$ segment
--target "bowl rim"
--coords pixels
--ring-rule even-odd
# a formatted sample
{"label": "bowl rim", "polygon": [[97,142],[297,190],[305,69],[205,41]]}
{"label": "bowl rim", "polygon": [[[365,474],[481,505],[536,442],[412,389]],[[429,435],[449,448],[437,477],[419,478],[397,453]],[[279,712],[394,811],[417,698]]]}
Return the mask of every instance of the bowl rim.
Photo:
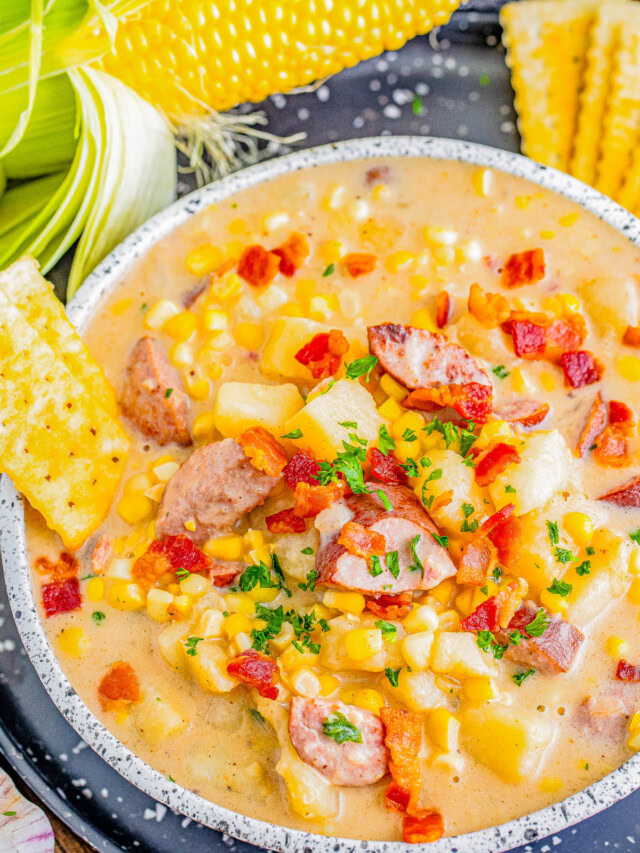
{"label": "bowl rim", "polygon": [[[109,290],[141,255],[196,213],[240,191],[305,168],[355,160],[400,157],[453,160],[489,168],[523,178],[578,203],[640,247],[640,221],[609,198],[569,176],[514,153],[466,141],[410,136],[387,136],[347,140],[298,151],[246,168],[186,195],[151,218],[114,249],[89,276],[67,308],[68,317],[81,330]],[[84,704],[64,674],[41,625],[31,589],[22,501],[8,477],[0,474],[0,547],[10,604],[21,639],[43,685],[67,721],[96,752],[130,782],[156,800],[201,823],[258,846],[289,853],[349,853],[370,848],[383,853],[406,853],[414,847],[403,842],[365,841],[328,836],[272,824],[231,811],[169,781],[121,743]],[[640,757],[638,753],[608,775],[562,801],[503,824],[439,840],[428,847],[434,853],[499,853],[540,839],[584,820],[640,788]]]}

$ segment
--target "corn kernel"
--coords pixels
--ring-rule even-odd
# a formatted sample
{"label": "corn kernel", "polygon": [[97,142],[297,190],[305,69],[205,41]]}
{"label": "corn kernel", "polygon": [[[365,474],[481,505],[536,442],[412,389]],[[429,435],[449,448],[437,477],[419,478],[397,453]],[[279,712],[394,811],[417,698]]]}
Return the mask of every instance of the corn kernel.
{"label": "corn kernel", "polygon": [[457,747],[458,736],[460,727],[460,723],[450,711],[444,708],[434,708],[428,715],[426,721],[426,729],[429,736],[433,742],[437,747],[445,752],[453,752]]}
{"label": "corn kernel", "polygon": [[293,302],[289,302],[281,306],[279,313],[280,316],[293,317],[301,317],[305,316],[305,312],[300,304]]}
{"label": "corn kernel", "polygon": [[417,453],[419,456],[419,442],[415,441],[411,442],[403,440],[396,440],[396,445],[394,455],[403,463],[407,463],[409,459],[414,457]]}
{"label": "corn kernel", "polygon": [[203,311],[201,317],[201,326],[203,331],[210,332],[227,330],[228,325],[228,316],[227,312],[220,309],[214,309],[210,308]]}
{"label": "corn kernel", "polygon": [[106,583],[104,579],[96,577],[89,579],[85,588],[86,595],[88,600],[94,602],[101,601],[104,597],[106,589]]}
{"label": "corn kernel", "polygon": [[484,253],[481,243],[477,240],[471,240],[459,245],[456,249],[456,256],[460,261],[477,262],[481,260]]}
{"label": "corn kernel", "polygon": [[213,299],[224,304],[227,303],[232,303],[236,301],[240,294],[242,289],[242,281],[237,274],[232,273],[219,278],[211,283],[208,294]]}
{"label": "corn kernel", "polygon": [[447,610],[439,615],[439,631],[454,631],[458,630],[461,620],[459,614],[454,610]]}
{"label": "corn kernel", "polygon": [[165,483],[178,471],[180,466],[177,462],[170,460],[164,461],[156,460],[152,465],[151,472],[158,481]]}
{"label": "corn kernel", "polygon": [[226,610],[235,613],[240,613],[246,616],[253,616],[255,613],[255,605],[253,601],[244,594],[238,593],[229,593],[223,596],[226,606]]}
{"label": "corn kernel", "polygon": [[454,605],[460,614],[464,617],[468,616],[473,611],[473,598],[475,590],[474,588],[470,586],[458,593],[455,598]]}
{"label": "corn kernel", "polygon": [[193,434],[196,439],[205,441],[213,437],[215,430],[215,421],[213,412],[203,412],[195,418],[193,426]]}
{"label": "corn kernel", "polygon": [[513,438],[513,431],[509,422],[502,420],[495,420],[484,424],[481,429],[480,433],[476,442],[477,449],[484,449],[494,440],[498,439]]}
{"label": "corn kernel", "polygon": [[375,185],[371,193],[372,199],[376,201],[383,201],[388,200],[391,196],[391,189],[387,184],[381,183]]}
{"label": "corn kernel", "polygon": [[155,621],[161,623],[170,621],[168,609],[174,600],[174,596],[167,591],[156,588],[151,588],[147,594],[146,607],[146,611],[148,616]]}
{"label": "corn kernel", "polygon": [[468,702],[479,703],[487,702],[497,698],[498,693],[494,680],[487,676],[475,676],[464,680],[462,687],[462,692],[463,696]]}
{"label": "corn kernel", "polygon": [[222,262],[224,258],[222,251],[219,248],[207,243],[191,249],[185,260],[185,265],[189,273],[198,276],[203,276],[214,271]]}
{"label": "corn kernel", "polygon": [[427,243],[445,246],[452,246],[457,242],[458,236],[456,232],[451,229],[440,227],[436,227],[426,226],[423,231],[424,238]]}
{"label": "corn kernel", "polygon": [[472,186],[476,194],[482,197],[488,197],[493,189],[494,178],[493,171],[488,168],[481,168],[474,170],[472,176]]}
{"label": "corn kernel", "polygon": [[580,215],[577,211],[572,213],[566,214],[559,217],[558,221],[561,226],[565,227],[569,227],[575,224],[579,218]]}
{"label": "corn kernel", "polygon": [[174,606],[177,612],[184,616],[189,615],[192,609],[193,601],[190,595],[184,594],[180,594],[175,597]]}
{"label": "corn kernel", "polygon": [[141,589],[136,583],[128,583],[116,582],[110,586],[107,595],[107,600],[110,605],[116,609],[127,611],[133,611],[142,609],[145,605],[145,600]]}
{"label": "corn kernel", "polygon": [[556,613],[561,615],[566,613],[568,609],[568,604],[564,597],[551,593],[545,588],[540,595],[540,602],[549,612]]}
{"label": "corn kernel", "polygon": [[534,393],[535,391],[535,386],[529,375],[520,368],[516,368],[511,371],[510,378],[511,385],[514,391],[519,394]]}
{"label": "corn kernel", "polygon": [[593,537],[594,528],[591,518],[586,514],[579,512],[571,512],[564,515],[563,520],[563,525],[567,533],[574,541],[578,545],[582,547],[588,546]]}
{"label": "corn kernel", "polygon": [[117,317],[122,316],[130,308],[133,303],[132,298],[126,298],[118,301],[112,305],[110,310],[113,315]]}
{"label": "corn kernel", "polygon": [[243,538],[245,545],[249,550],[264,547],[265,543],[265,539],[263,531],[250,528],[248,529]]}
{"label": "corn kernel", "polygon": [[126,558],[119,558],[111,561],[105,572],[105,576],[114,580],[131,580],[132,576],[131,572],[134,560]]}
{"label": "corn kernel", "polygon": [[143,494],[155,503],[159,503],[161,501],[165,488],[165,483],[158,483],[146,490]]}
{"label": "corn kernel", "polygon": [[622,637],[612,636],[606,640],[605,647],[606,653],[615,658],[620,658],[628,651],[628,645]]}
{"label": "corn kernel", "polygon": [[198,325],[198,321],[196,316],[193,312],[186,310],[175,315],[166,321],[163,327],[163,331],[170,335],[175,340],[180,342],[187,341],[196,330]]}
{"label": "corn kernel", "polygon": [[255,351],[259,350],[264,342],[265,333],[264,328],[261,324],[250,322],[243,322],[236,325],[233,330],[233,334],[236,342],[239,346],[251,351]]}
{"label": "corn kernel", "polygon": [[292,642],[295,636],[292,625],[288,622],[285,622],[282,627],[281,631],[279,633],[274,639],[270,641],[270,645],[276,649],[276,651],[281,652],[285,650]]}
{"label": "corn kernel", "polygon": [[188,367],[194,362],[194,354],[193,347],[186,343],[181,342],[173,345],[169,351],[169,358],[172,364],[176,367]]}
{"label": "corn kernel", "polygon": [[425,419],[419,412],[411,411],[406,411],[401,416],[392,423],[390,431],[393,437],[400,439],[407,429],[417,432],[425,426]]}
{"label": "corn kernel", "polygon": [[[166,585],[166,589],[172,596],[180,595],[182,591],[180,585],[180,583],[176,582],[171,582]],[[159,584],[163,585],[164,575]],[[168,573],[166,574],[172,575],[172,573]]]}
{"label": "corn kernel", "polygon": [[415,254],[408,251],[396,251],[387,257],[385,261],[385,267],[389,273],[395,273],[407,270],[415,261]]}
{"label": "corn kernel", "polygon": [[581,306],[580,301],[576,295],[568,293],[558,295],[558,298],[560,302],[566,310],[572,313],[580,311]]}
{"label": "corn kernel", "polygon": [[364,660],[381,651],[383,647],[382,633],[380,629],[374,628],[357,628],[350,631],[345,635],[344,640],[346,653],[352,660],[359,661]]}
{"label": "corn kernel", "polygon": [[422,631],[415,633],[409,633],[401,642],[401,652],[407,664],[413,670],[424,670],[428,668],[430,659],[431,648],[433,643],[434,635],[432,631]]}
{"label": "corn kernel", "polygon": [[219,637],[222,635],[224,620],[225,618],[221,612],[211,608],[202,612],[197,625],[197,635],[205,639]]}
{"label": "corn kernel", "polygon": [[262,221],[262,229],[265,234],[270,234],[277,229],[287,224],[289,220],[289,214],[285,211],[275,211],[263,216]]}
{"label": "corn kernel", "polygon": [[173,317],[180,313],[177,305],[173,302],[169,300],[161,300],[156,303],[145,313],[144,324],[147,329],[154,330],[159,330]]}
{"label": "corn kernel", "polygon": [[191,532],[195,532],[196,528],[196,524],[194,519],[190,519],[185,522],[184,523],[184,527],[187,531]]}
{"label": "corn kernel", "polygon": [[336,311],[338,307],[337,298],[332,295],[317,295],[312,297],[309,301],[309,318],[321,322],[330,318],[332,314]]}
{"label": "corn kernel", "polygon": [[556,234],[555,230],[550,230],[544,229],[540,231],[540,238],[543,239],[551,239],[555,238]]}
{"label": "corn kernel", "polygon": [[391,421],[395,421],[402,415],[405,410],[403,410],[395,398],[390,397],[378,407],[378,412],[382,418]]}
{"label": "corn kernel", "polygon": [[321,204],[322,209],[337,210],[344,202],[346,193],[346,189],[344,185],[335,185],[330,187]]}
{"label": "corn kernel", "polygon": [[340,682],[337,677],[329,673],[323,673],[319,675],[320,687],[320,695],[325,697],[334,693],[340,687]]}
{"label": "corn kernel", "polygon": [[337,240],[324,242],[319,248],[319,253],[323,263],[327,266],[333,263],[334,264],[338,263],[343,254],[343,244]]}
{"label": "corn kernel", "polygon": [[[438,615],[430,605],[422,604],[414,608],[404,619],[402,623],[405,630],[409,633],[416,633],[428,631],[434,632],[438,627],[439,623]],[[450,598],[450,592],[446,600]]]}
{"label": "corn kernel", "polygon": [[250,621],[245,614],[238,612],[229,615],[225,620],[223,624],[223,629],[228,638],[231,639],[241,632],[247,633],[251,631],[252,625]]}
{"label": "corn kernel", "polygon": [[242,536],[237,534],[231,534],[208,540],[203,547],[204,552],[215,559],[219,559],[229,561],[237,561],[242,558],[244,551],[244,541]]}
{"label": "corn kernel", "polygon": [[355,691],[351,703],[356,706],[375,714],[379,714],[380,708],[384,707],[386,703],[382,694],[378,691],[372,688],[363,688]]}
{"label": "corn kernel", "polygon": [[627,742],[628,748],[633,751],[640,751],[640,730],[635,730],[631,735]]}
{"label": "corn kernel", "polygon": [[451,598],[455,583],[453,578],[448,578],[440,583],[434,588],[430,590],[430,594],[443,605],[449,604],[448,603]]}
{"label": "corn kernel", "polygon": [[561,790],[563,786],[562,780],[558,777],[545,776],[540,780],[539,785],[540,790],[546,793],[555,793]]}
{"label": "corn kernel", "polygon": [[521,209],[526,209],[529,205],[532,200],[532,196],[517,196],[515,199],[516,206]]}
{"label": "corn kernel", "polygon": [[629,731],[634,732],[640,729],[640,711],[636,711],[632,717],[629,723]]}
{"label": "corn kernel", "polygon": [[358,615],[362,613],[365,607],[365,599],[362,594],[354,592],[345,592],[332,590],[328,590],[323,597],[323,603],[326,607]]}
{"label": "corn kernel", "polygon": [[430,435],[422,434],[421,439],[421,445],[426,450],[430,450],[438,448],[444,449],[446,444],[444,437],[441,434],[434,431]]}
{"label": "corn kernel", "polygon": [[403,400],[407,396],[408,392],[406,388],[400,384],[388,374],[384,374],[380,381],[380,385],[383,391],[390,397],[399,402]]}
{"label": "corn kernel", "polygon": [[251,648],[252,644],[251,637],[246,633],[240,632],[229,642],[229,650],[233,655],[241,654]]}
{"label": "corn kernel", "polygon": [[149,498],[142,494],[129,495],[125,494],[120,500],[116,507],[116,511],[125,522],[131,525],[139,523],[149,517],[153,511],[154,505]]}
{"label": "corn kernel", "polygon": [[623,356],[617,360],[616,365],[619,374],[625,379],[629,381],[636,381],[640,380],[640,358],[633,356]]}
{"label": "corn kernel", "polygon": [[425,308],[418,308],[411,316],[410,321],[410,325],[416,328],[423,329],[433,332],[438,332],[435,322],[435,320],[429,310]]}
{"label": "corn kernel", "polygon": [[228,223],[227,228],[230,233],[235,236],[241,235],[245,233],[247,229],[247,225],[246,221],[240,218],[235,218]]}
{"label": "corn kernel", "polygon": [[635,577],[632,581],[628,593],[628,597],[631,602],[635,604],[640,604],[640,577]]}
{"label": "corn kernel", "polygon": [[125,494],[132,495],[143,491],[151,486],[153,482],[147,474],[142,473],[130,477],[125,484],[123,490]]}
{"label": "corn kernel", "polygon": [[62,652],[72,657],[81,657],[90,645],[83,628],[71,627],[62,630],[58,636],[58,645]]}
{"label": "corn kernel", "polygon": [[548,391],[552,391],[555,390],[557,385],[555,377],[547,371],[542,371],[539,376],[540,382],[543,388]]}
{"label": "corn kernel", "polygon": [[301,653],[295,646],[291,644],[285,650],[280,657],[279,660],[283,668],[287,672],[293,672],[301,667],[315,667],[318,663],[319,655],[306,651]]}
{"label": "corn kernel", "polygon": [[630,556],[628,569],[630,574],[635,575],[640,574],[640,546],[634,545]]}
{"label": "corn kernel", "polygon": [[304,666],[295,670],[289,678],[289,682],[292,689],[297,695],[307,698],[313,698],[319,695],[321,691],[321,683],[317,675],[308,667]]}
{"label": "corn kernel", "polygon": [[210,590],[210,581],[205,577],[201,575],[192,573],[180,581],[180,589],[181,593],[195,597],[200,597]]}
{"label": "corn kernel", "polygon": [[268,587],[266,588],[257,586],[252,589],[247,591],[246,594],[251,600],[261,603],[268,603],[274,601],[281,591],[276,587]]}
{"label": "corn kernel", "polygon": [[349,705],[353,704],[353,701],[358,689],[357,687],[353,686],[347,686],[341,690],[340,695],[340,700],[344,703]]}

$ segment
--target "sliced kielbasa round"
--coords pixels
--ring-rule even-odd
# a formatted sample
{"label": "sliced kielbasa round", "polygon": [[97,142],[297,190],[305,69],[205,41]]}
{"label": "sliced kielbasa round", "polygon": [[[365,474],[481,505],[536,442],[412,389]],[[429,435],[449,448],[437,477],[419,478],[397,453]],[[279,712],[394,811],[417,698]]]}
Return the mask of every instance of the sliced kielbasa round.
{"label": "sliced kielbasa round", "polygon": [[[546,629],[539,637],[527,637],[526,626],[534,620],[540,609],[533,601],[527,601],[520,607],[511,620],[507,629],[496,634],[497,641],[507,644],[505,656],[517,663],[527,667],[532,667],[538,672],[551,675],[569,671],[584,640],[584,635],[575,626],[558,616],[552,617],[547,613],[549,621]],[[519,644],[514,646],[509,637],[518,630],[522,638]]]}

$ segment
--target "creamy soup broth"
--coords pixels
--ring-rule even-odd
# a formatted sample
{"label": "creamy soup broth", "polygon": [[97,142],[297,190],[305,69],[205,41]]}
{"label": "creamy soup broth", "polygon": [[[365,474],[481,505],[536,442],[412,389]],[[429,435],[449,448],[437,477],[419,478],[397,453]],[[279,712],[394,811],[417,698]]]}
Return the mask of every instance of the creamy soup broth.
{"label": "creamy soup broth", "polygon": [[[133,344],[143,335],[153,335],[172,360],[183,383],[204,378],[209,387],[189,397],[189,427],[200,424],[192,446],[160,445],[125,420],[133,444],[121,495],[134,491],[130,477],[148,475],[154,459],[186,460],[196,448],[223,437],[201,415],[213,411],[219,388],[228,382],[296,385],[307,395],[318,381],[309,378],[265,376],[261,369],[265,343],[279,318],[305,317],[342,331],[351,347],[341,360],[348,363],[368,353],[367,326],[396,322],[436,332],[436,294],[446,290],[452,307],[443,329],[449,341],[460,344],[488,373],[495,391],[490,425],[506,402],[523,398],[549,404],[550,412],[539,426],[513,426],[507,443],[558,430],[563,450],[539,463],[568,471],[542,505],[521,516],[536,518],[537,548],[550,575],[523,571],[530,588],[525,598],[570,621],[573,607],[585,638],[568,673],[533,673],[517,684],[512,677],[528,670],[491,650],[478,651],[492,673],[425,670],[454,720],[445,736],[432,722],[428,708],[413,701],[425,724],[421,757],[424,805],[442,812],[447,834],[455,835],[509,820],[569,796],[619,766],[630,756],[628,722],[640,707],[639,687],[614,678],[618,659],[640,662],[639,593],[634,575],[637,546],[628,536],[640,526],[638,508],[622,508],[596,499],[638,475],[636,420],[628,440],[625,465],[603,465],[589,449],[581,460],[574,450],[598,390],[605,401],[623,401],[639,416],[633,350],[620,342],[626,326],[636,326],[640,252],[619,234],[570,201],[513,176],[448,161],[409,158],[343,163],[300,171],[241,193],[201,212],[147,252],[122,279],[97,310],[82,335],[119,393]],[[230,692],[204,691],[190,672],[188,657],[176,669],[162,656],[158,639],[170,627],[183,624],[187,637],[197,636],[197,615],[205,608],[202,597],[187,602],[169,621],[153,621],[143,603],[138,610],[119,609],[107,591],[119,578],[101,575],[104,586],[81,579],[82,609],[42,619],[49,640],[76,692],[115,736],[168,779],[232,810],[273,823],[356,839],[400,839],[401,816],[383,806],[388,778],[360,787],[335,786],[338,807],[328,816],[307,820],[295,809],[277,769],[282,745],[267,719],[269,702],[286,710],[291,695],[313,695],[316,688],[299,682],[299,694],[288,671],[281,674],[285,703],[260,698],[241,684]],[[558,362],[517,358],[511,337],[498,326],[487,328],[466,309],[471,284],[504,296],[512,309],[558,317],[574,310],[585,319],[587,336],[580,349],[591,351],[602,364],[602,381],[577,388],[568,387]],[[518,780],[478,757],[457,721],[469,709],[499,705],[512,714],[537,719],[549,735]],[[327,588],[298,589],[314,565],[314,556],[302,555],[291,575],[291,536],[317,551],[313,517],[307,521],[307,534],[268,534],[264,517],[294,504],[289,487],[278,486],[264,505],[245,516],[236,529],[261,531],[266,546],[290,555],[283,561],[290,599],[281,591],[267,606],[303,611],[322,601]],[[603,583],[599,604],[578,608],[581,585],[595,580],[581,575],[568,596],[545,589],[589,557],[589,532],[576,542],[563,521],[569,511],[588,517],[619,569],[614,583]],[[254,287],[237,276],[236,263],[218,276],[214,269],[254,244],[280,247],[294,231],[306,236],[311,251],[293,277],[280,274],[267,287]],[[441,479],[433,480],[425,493],[437,495],[452,489],[460,505],[456,474],[448,472],[443,436],[418,431],[416,446],[395,433],[391,389],[375,371],[368,387],[393,438],[400,458],[434,457]],[[369,671],[313,664],[309,669],[325,676],[320,697],[352,704],[364,688],[376,691],[385,704],[411,708],[381,668]],[[415,603],[428,604],[440,621],[437,631],[460,632],[460,620],[497,591],[492,573],[481,588],[447,581],[414,595]],[[132,562],[148,548],[162,485],[148,499],[149,513],[128,523],[118,511],[120,497],[99,532],[114,542],[117,560]],[[114,661],[127,661],[138,677],[144,702],[105,711],[98,692],[99,682]],[[186,342],[148,323],[159,300],[171,300],[180,310],[203,289],[190,308],[200,324],[206,310],[213,328],[200,328]],[[546,271],[539,282],[507,289],[500,273],[509,255],[537,248],[543,249]],[[55,562],[62,546],[33,510],[26,511],[30,560],[46,555]],[[468,536],[460,531],[464,515],[451,523],[446,507],[432,510],[456,564]],[[400,648],[405,632],[401,619],[386,620],[397,628],[395,643],[385,640],[386,663],[394,671],[408,668]],[[148,703],[167,703],[181,722],[166,737],[153,720]],[[343,260],[348,253],[369,253],[377,258],[374,271],[352,278]],[[345,618],[341,608],[327,608],[326,617],[352,619],[353,627],[372,626],[378,617],[368,611]],[[469,519],[481,522],[497,510],[486,488]],[[98,533],[78,553],[80,578],[92,575],[90,558]],[[518,562],[507,568],[492,554],[500,587],[518,577]],[[585,700],[621,700],[623,710],[585,711]],[[567,564],[552,555],[556,545],[572,553]],[[545,521],[557,523],[560,541],[554,544]],[[290,457],[297,448],[275,428]],[[425,481],[425,467],[408,484],[413,488]],[[477,447],[495,440],[484,427]],[[38,600],[42,576],[34,572],[34,593]],[[224,612],[236,610],[238,592]],[[144,492],[159,484],[152,476]]]}

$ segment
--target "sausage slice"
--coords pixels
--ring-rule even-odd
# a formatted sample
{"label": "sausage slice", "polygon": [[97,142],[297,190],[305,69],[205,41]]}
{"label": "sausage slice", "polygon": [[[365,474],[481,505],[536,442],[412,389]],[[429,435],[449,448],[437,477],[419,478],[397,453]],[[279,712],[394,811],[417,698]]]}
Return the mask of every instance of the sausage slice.
{"label": "sausage slice", "polygon": [[158,342],[152,336],[146,336],[138,340],[130,354],[125,371],[125,381],[120,403],[123,412],[142,433],[154,439],[161,445],[173,442],[186,447],[192,443],[188,422],[189,403],[177,373],[169,362]]}
{"label": "sausage slice", "polygon": [[496,418],[512,423],[518,423],[525,427],[531,427],[540,424],[548,414],[550,407],[548,403],[541,403],[535,400],[529,399],[517,399],[506,403],[495,412]]}
{"label": "sausage slice", "polygon": [[640,507],[640,477],[635,478],[625,486],[613,490],[600,497],[599,500],[603,500],[617,505],[623,507]]}
{"label": "sausage slice", "polygon": [[[300,758],[319,772],[334,784],[344,786],[364,786],[374,784],[387,773],[388,753],[384,741],[384,727],[379,717],[368,711],[336,701],[295,697],[291,701],[289,724],[289,733],[291,741]],[[342,715],[360,734],[362,743],[349,740],[339,743],[324,733],[324,726],[327,721],[340,719],[337,715]]]}
{"label": "sausage slice", "polygon": [[[506,631],[499,632],[495,635],[499,642],[509,644],[504,654],[511,660],[526,667],[532,667],[538,672],[551,675],[569,671],[584,640],[584,635],[575,627],[558,616],[552,618],[543,634],[538,637],[526,637],[526,626],[532,622],[540,609],[533,601],[526,601],[512,618]],[[518,645],[513,645],[510,641],[510,635],[517,629],[523,637]]]}
{"label": "sausage slice", "polygon": [[455,384],[462,385],[473,383],[492,386],[488,374],[463,347],[448,341],[446,336],[405,325],[387,323],[367,328],[370,350],[377,357],[382,368],[404,386],[411,390]]}
{"label": "sausage slice", "polygon": [[[387,559],[380,557],[381,573],[375,574],[376,569],[369,560],[351,553],[338,541],[341,529],[322,531],[316,559],[317,583],[373,594],[383,592],[393,595],[406,591],[431,588],[457,572],[447,550],[433,538],[439,531],[414,493],[404,485],[369,483],[370,488],[381,489],[393,506],[387,511],[381,498],[374,493],[348,496],[341,502],[351,515],[351,520],[372,531],[383,535],[386,542]],[[398,574],[395,578],[389,566],[388,553],[398,551]],[[416,565],[410,545],[413,540],[416,552],[424,570],[410,570],[410,565]]]}
{"label": "sausage slice", "polygon": [[[208,539],[232,528],[242,516],[264,502],[280,478],[268,475],[254,468],[238,443],[232,439],[225,439],[197,449],[169,481],[160,504],[156,524],[157,536],[186,534],[197,544],[202,544]],[[190,531],[185,528],[186,521],[195,522],[195,531]]]}

